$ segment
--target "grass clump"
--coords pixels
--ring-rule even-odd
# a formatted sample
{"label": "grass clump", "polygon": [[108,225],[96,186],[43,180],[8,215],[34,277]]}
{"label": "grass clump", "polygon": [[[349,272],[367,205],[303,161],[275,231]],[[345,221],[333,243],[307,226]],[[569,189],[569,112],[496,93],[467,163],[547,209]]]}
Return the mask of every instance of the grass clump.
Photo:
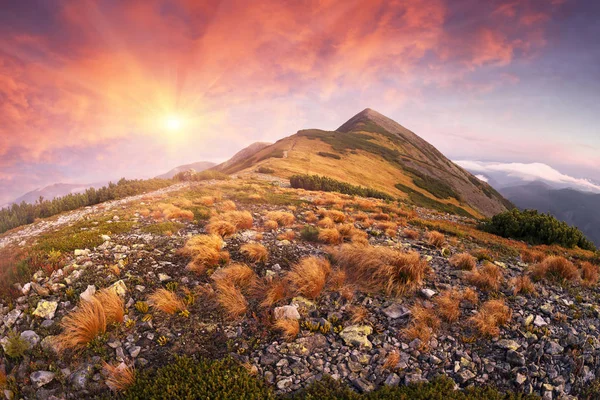
{"label": "grass clump", "polygon": [[271,211],[266,214],[267,220],[276,221],[278,224],[278,226],[289,226],[293,224],[295,220],[294,214],[288,212],[282,211]]}
{"label": "grass clump", "polygon": [[262,262],[266,262],[268,258],[268,251],[266,247],[259,243],[248,243],[240,246],[240,252],[249,260],[254,263]]}
{"label": "grass clump", "polygon": [[342,236],[338,230],[334,228],[326,228],[328,229],[323,229],[319,232],[318,236],[318,240],[321,242],[328,244],[337,244],[341,243],[342,239]]}
{"label": "grass clump", "polygon": [[580,265],[581,276],[582,282],[585,286],[594,286],[598,283],[599,275],[599,267],[589,262],[582,262]]}
{"label": "grass clump", "polygon": [[56,343],[59,351],[70,349],[79,350],[85,348],[86,345],[91,342],[98,336],[106,332],[107,322],[106,314],[101,303],[96,297],[92,297],[89,301],[81,301],[77,309],[68,314],[62,319],[61,324],[63,331],[58,337]]}
{"label": "grass clump", "polygon": [[482,290],[487,291],[498,291],[503,281],[503,273],[500,267],[487,261],[481,268],[471,271],[466,277],[467,281]]}
{"label": "grass clump", "polygon": [[461,253],[463,254],[458,254],[450,258],[449,262],[453,267],[458,269],[463,270],[471,271],[476,268],[476,259],[471,255],[467,253]]}
{"label": "grass clump", "polygon": [[439,248],[443,247],[443,246],[445,242],[445,236],[441,233],[436,231],[432,231],[427,233],[427,240],[430,245]]}
{"label": "grass clump", "polygon": [[174,293],[166,289],[160,288],[151,294],[148,298],[148,302],[152,307],[161,311],[168,314],[174,314],[180,311],[186,310],[185,303]]}
{"label": "grass clump", "polygon": [[460,316],[460,310],[459,306],[462,299],[462,294],[455,290],[446,290],[438,295],[434,300],[434,304],[436,305],[436,310],[442,319],[449,323],[456,322]]}
{"label": "grass clump", "polygon": [[313,226],[309,225],[305,225],[300,232],[300,235],[303,240],[310,242],[317,242],[319,239],[319,229]]}
{"label": "grass clump", "polygon": [[576,282],[579,278],[579,272],[576,266],[570,261],[560,256],[549,256],[539,263],[530,268],[530,275],[536,280],[540,280],[545,279],[551,282],[561,283],[568,282]]}
{"label": "grass clump", "polygon": [[198,235],[189,239],[179,253],[187,257],[193,258],[187,266],[188,270],[201,274],[205,272],[207,268],[212,268],[217,266],[222,262],[229,260],[229,253],[222,250],[224,243],[223,239],[219,235],[213,234],[209,235]]}
{"label": "grass clump", "polygon": [[470,321],[481,334],[495,337],[499,335],[500,331],[499,327],[505,325],[511,320],[512,312],[503,300],[490,300],[482,304],[482,305],[477,314],[470,318]]}
{"label": "grass clump", "polygon": [[129,366],[122,362],[118,365],[114,366],[105,362],[104,361],[103,367],[103,371],[106,377],[106,385],[115,393],[124,391],[128,388],[132,386],[135,381],[135,372],[134,368]]}
{"label": "grass clump", "polygon": [[536,294],[536,290],[534,284],[528,276],[524,275],[513,278],[511,281],[513,288],[513,294],[515,295],[519,294],[528,295],[532,295]]}
{"label": "grass clump", "polygon": [[297,293],[312,299],[317,298],[323,289],[327,280],[327,278],[331,271],[331,267],[329,261],[321,258],[313,257],[305,257],[292,267],[291,271],[287,274],[287,278],[295,289]]}
{"label": "grass clump", "polygon": [[300,332],[300,325],[297,319],[280,319],[275,322],[274,327],[277,330],[281,331],[285,340],[290,341],[294,340]]}
{"label": "grass clump", "polygon": [[386,247],[375,247],[359,244],[345,244],[340,247],[332,250],[332,256],[337,263],[344,270],[351,281],[369,291],[383,291],[389,295],[400,295],[414,290],[422,284],[426,275],[430,272],[430,268],[426,261],[422,259],[417,252],[403,252]]}

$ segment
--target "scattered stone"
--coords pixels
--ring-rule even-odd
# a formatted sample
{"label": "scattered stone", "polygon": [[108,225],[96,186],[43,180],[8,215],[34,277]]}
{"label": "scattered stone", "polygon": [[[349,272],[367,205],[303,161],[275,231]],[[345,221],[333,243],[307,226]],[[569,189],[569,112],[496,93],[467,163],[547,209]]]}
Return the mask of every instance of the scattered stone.
{"label": "scattered stone", "polygon": [[53,319],[58,306],[58,302],[54,301],[40,300],[37,305],[36,309],[33,313],[33,315],[41,318],[48,319]]}
{"label": "scattered stone", "polygon": [[296,305],[285,305],[287,306],[278,307],[274,309],[274,315],[275,319],[293,319],[297,320],[301,319],[301,317],[298,311],[298,306]]}
{"label": "scattered stone", "polygon": [[125,296],[127,292],[127,288],[126,285],[123,280],[119,280],[109,287],[114,288],[114,289],[118,295],[119,294],[121,297],[125,297]]}
{"label": "scattered stone", "polygon": [[554,355],[561,354],[564,350],[564,348],[559,344],[555,342],[551,341],[547,343],[545,350],[546,354]]}
{"label": "scattered stone", "polygon": [[93,285],[88,285],[85,291],[80,294],[80,298],[85,301],[91,301],[96,292],[96,287]]}
{"label": "scattered stone", "polygon": [[548,325],[548,324],[544,319],[544,318],[538,315],[536,315],[534,320],[533,323],[536,327],[540,327]]}
{"label": "scattered stone", "polygon": [[395,319],[408,317],[411,313],[410,309],[409,309],[400,303],[395,303],[390,306],[385,308],[382,310],[385,315],[390,318]]}
{"label": "scattered stone", "polygon": [[428,299],[431,299],[437,292],[431,289],[427,288],[424,288],[420,291],[422,295]]}
{"label": "scattered stone", "polygon": [[30,347],[31,348],[36,346],[40,341],[40,337],[34,331],[30,330],[26,330],[21,333],[20,337],[24,340],[29,343]]}
{"label": "scattered stone", "polygon": [[371,335],[373,331],[371,326],[365,325],[361,326],[357,325],[352,325],[344,328],[340,333],[340,335],[346,344],[353,346],[362,347],[368,349],[372,349],[372,343],[368,340],[368,335]]}
{"label": "scattered stone", "polygon": [[169,275],[163,273],[159,273],[158,276],[160,282],[164,282],[169,281],[172,279]]}
{"label": "scattered stone", "polygon": [[30,378],[30,379],[33,385],[37,388],[39,388],[51,382],[54,378],[56,374],[52,372],[48,371],[38,371],[31,373]]}
{"label": "scattered stone", "polygon": [[22,313],[23,312],[19,309],[15,308],[9,312],[4,316],[3,321],[4,325],[8,328],[11,328],[21,315]]}

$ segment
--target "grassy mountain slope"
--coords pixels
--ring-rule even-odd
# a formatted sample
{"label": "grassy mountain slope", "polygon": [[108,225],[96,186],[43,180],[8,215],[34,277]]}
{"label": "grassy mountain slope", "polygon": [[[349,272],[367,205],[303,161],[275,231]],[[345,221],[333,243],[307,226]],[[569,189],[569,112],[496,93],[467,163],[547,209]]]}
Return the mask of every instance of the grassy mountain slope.
{"label": "grassy mountain slope", "polygon": [[512,205],[488,185],[453,163],[431,145],[410,131],[388,118],[370,109],[366,109],[352,118],[335,131],[325,131],[316,129],[302,130],[273,144],[247,157],[228,164],[227,173],[257,170],[260,166],[273,169],[275,175],[287,178],[295,173],[324,175],[353,184],[371,187],[402,198],[410,199],[413,203],[426,207],[480,217],[494,215]]}

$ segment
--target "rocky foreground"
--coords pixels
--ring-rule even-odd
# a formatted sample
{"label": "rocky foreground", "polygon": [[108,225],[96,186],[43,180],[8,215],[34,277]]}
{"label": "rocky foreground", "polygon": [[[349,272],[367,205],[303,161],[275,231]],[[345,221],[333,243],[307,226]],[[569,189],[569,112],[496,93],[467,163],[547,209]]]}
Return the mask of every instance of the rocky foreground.
{"label": "rocky foreground", "polygon": [[[19,297],[2,305],[0,335],[4,352],[2,366],[8,378],[4,390],[5,398],[82,398],[110,393],[105,364],[133,366],[139,371],[166,365],[175,354],[219,358],[230,355],[282,393],[292,393],[327,375],[347,383],[361,393],[384,385],[396,385],[431,379],[444,373],[461,387],[490,384],[501,389],[538,394],[545,399],[574,397],[598,377],[600,356],[598,292],[594,284],[578,279],[558,281],[543,277],[533,284],[533,291],[518,290],[516,280],[533,271],[517,251],[484,247],[475,237],[432,236],[428,221],[465,222],[452,217],[348,196],[283,189],[263,182],[237,181],[184,186],[123,202],[74,217],[64,216],[76,229],[57,231],[52,243],[64,249],[56,266],[35,272],[29,282],[18,285]],[[343,241],[357,246],[388,247],[400,252],[415,251],[430,270],[421,282],[408,282],[406,292],[392,294],[364,288],[363,282],[346,281],[334,283],[331,272],[326,285],[314,297],[292,285],[266,306],[264,295],[275,282],[286,281],[290,270],[307,256],[330,257]],[[62,319],[101,289],[111,287],[124,299],[125,315],[122,323],[113,324],[80,349],[61,349]],[[251,225],[223,235],[229,261],[220,260],[217,267],[190,268],[190,256],[181,250],[192,236],[206,234],[209,222],[234,210],[250,212]],[[255,273],[254,289],[244,292],[246,308],[235,316],[220,300],[220,287],[211,276],[232,263],[247,263]],[[488,300],[502,300],[509,309],[510,319],[484,335],[472,319]],[[186,306],[171,315],[153,306],[150,295],[163,287],[175,293]],[[27,228],[16,234],[22,246],[42,247],[49,232]],[[496,285],[480,285],[471,275],[492,265],[500,272]],[[423,336],[411,331],[424,308],[440,322],[423,326],[431,334]],[[79,232],[93,232],[100,240],[95,247],[71,249]],[[475,269],[458,267],[454,255],[469,253],[477,256]],[[455,296],[458,318],[450,318],[440,299]],[[256,257],[242,249],[247,243],[260,244],[268,251],[266,257]],[[278,329],[277,320],[298,321],[299,332]],[[333,257],[333,271],[344,270]],[[127,222],[128,230],[110,228]],[[286,218],[276,218],[275,212],[285,213]],[[22,351],[15,352],[15,344],[22,344]]]}

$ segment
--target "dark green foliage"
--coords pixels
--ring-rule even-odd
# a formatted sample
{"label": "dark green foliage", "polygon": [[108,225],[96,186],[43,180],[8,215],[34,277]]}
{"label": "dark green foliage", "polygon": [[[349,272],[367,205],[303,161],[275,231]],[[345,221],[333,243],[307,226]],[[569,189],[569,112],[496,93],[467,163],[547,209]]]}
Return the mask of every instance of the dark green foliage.
{"label": "dark green foliage", "polygon": [[309,225],[305,225],[302,229],[300,233],[302,239],[311,242],[318,242],[319,229],[313,226]]}
{"label": "dark green foliage", "polygon": [[330,178],[316,175],[293,175],[290,179],[291,186],[294,188],[302,188],[308,190],[337,192],[345,194],[377,198],[387,200],[391,200],[395,199],[391,195],[372,189],[359,186],[353,185]]}
{"label": "dark green foliage", "polygon": [[342,158],[338,155],[333,153],[325,152],[318,152],[317,154],[322,157],[329,158],[331,158],[339,160]]}
{"label": "dark green foliage", "polygon": [[275,172],[275,170],[274,169],[263,166],[260,166],[257,170],[258,173],[267,174],[271,174]]}
{"label": "dark green foliage", "polygon": [[154,373],[143,373],[138,376],[134,384],[123,394],[122,398],[127,399],[207,399],[231,400],[244,399],[268,400],[275,398],[272,390],[261,381],[249,375],[245,369],[230,359],[226,359],[214,361],[204,359],[196,360],[186,357],[176,359],[174,363],[161,368]]}
{"label": "dark green foliage", "polygon": [[7,357],[12,358],[18,358],[22,357],[29,348],[29,343],[20,337],[19,332],[11,331],[7,337],[7,341],[4,346],[4,353]]}
{"label": "dark green foliage", "polygon": [[257,160],[257,162],[263,161],[263,160],[271,158],[283,158],[284,156],[284,151],[281,149],[273,149],[271,152],[266,154]]}
{"label": "dark green foliage", "polygon": [[24,202],[0,210],[0,234],[16,227],[32,223],[38,218],[46,218],[63,212],[72,210],[130,196],[144,193],[166,187],[172,184],[172,181],[159,179],[141,180],[131,180],[121,179],[115,184],[111,182],[106,186],[99,189],[89,188],[85,192],[77,194],[71,194],[51,200],[45,200],[41,197],[35,204],[28,204]]}
{"label": "dark green foliage", "polygon": [[338,399],[343,400],[456,400],[539,400],[539,396],[509,393],[502,393],[491,387],[479,388],[470,388],[463,391],[454,391],[454,383],[450,378],[443,376],[428,382],[412,384],[407,386],[384,386],[375,391],[361,395],[351,390],[346,386],[328,377],[324,377],[321,381],[314,382],[306,388],[292,396],[291,399],[328,400]]}
{"label": "dark green foliage", "polygon": [[56,231],[43,235],[38,242],[34,249],[47,253],[51,251],[59,251],[63,253],[68,253],[78,249],[93,248],[103,243],[103,241],[100,235],[105,234],[119,234],[128,232],[132,230],[134,223],[129,221],[112,222],[110,221],[103,221],[97,225],[93,225],[88,222],[80,223],[70,226],[66,226]]}
{"label": "dark green foliage", "polygon": [[183,171],[177,174],[173,178],[173,180],[178,181],[196,181],[219,180],[228,180],[229,176],[226,174],[218,171],[212,170],[206,170],[199,172]]}
{"label": "dark green foliage", "polygon": [[535,210],[531,210],[519,211],[518,208],[495,215],[491,220],[487,220],[480,224],[480,229],[493,234],[512,239],[522,240],[534,245],[541,244],[551,245],[556,244],[564,247],[571,248],[578,247],[582,249],[595,251],[597,247],[578,229],[558,220],[549,214],[539,213]]}
{"label": "dark green foliage", "polygon": [[303,130],[298,133],[299,136],[304,136],[310,139],[319,139],[328,144],[337,152],[344,153],[348,150],[361,150],[378,155],[390,162],[398,163],[401,154],[397,150],[386,147],[373,142],[373,137],[369,135],[350,132],[346,133],[334,131],[332,132],[313,129],[311,130]]}
{"label": "dark green foliage", "polygon": [[425,190],[432,194],[436,197],[441,199],[452,198],[452,197],[460,200],[460,196],[456,193],[452,187],[436,178],[427,175],[423,173],[418,170],[405,166],[404,169],[413,177],[413,181],[416,186]]}
{"label": "dark green foliage", "polygon": [[466,217],[475,218],[472,214],[460,207],[456,206],[452,204],[446,204],[439,202],[424,195],[405,185],[399,183],[394,186],[398,189],[408,194],[411,202],[416,205],[422,207],[436,210],[447,213],[454,214]]}

